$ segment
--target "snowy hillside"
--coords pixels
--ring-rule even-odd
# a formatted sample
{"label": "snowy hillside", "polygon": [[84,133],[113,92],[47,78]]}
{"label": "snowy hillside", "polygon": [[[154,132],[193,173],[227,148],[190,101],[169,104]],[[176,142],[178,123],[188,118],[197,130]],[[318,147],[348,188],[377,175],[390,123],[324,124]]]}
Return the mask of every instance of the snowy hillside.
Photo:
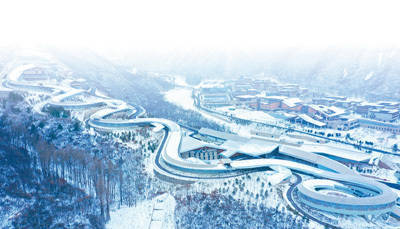
{"label": "snowy hillside", "polygon": [[234,78],[242,75],[264,77],[273,77],[283,82],[297,83],[316,92],[330,92],[345,95],[360,96],[372,99],[386,99],[399,97],[400,93],[397,89],[400,84],[400,49],[395,47],[382,48],[378,49],[354,47],[339,47],[319,48],[310,49],[304,48],[290,48],[279,50],[238,50],[234,51],[224,50],[207,50],[207,52],[199,50],[191,50],[191,52],[177,52],[174,56],[150,53],[142,57],[134,53],[126,54],[117,62],[129,66],[134,66],[138,69],[173,73],[186,76],[188,82],[198,83],[199,79]]}

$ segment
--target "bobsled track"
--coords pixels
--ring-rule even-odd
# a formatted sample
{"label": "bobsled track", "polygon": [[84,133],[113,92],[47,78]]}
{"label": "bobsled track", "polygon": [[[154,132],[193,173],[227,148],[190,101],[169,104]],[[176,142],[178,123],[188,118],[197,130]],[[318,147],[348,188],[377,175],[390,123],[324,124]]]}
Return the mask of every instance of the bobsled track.
{"label": "bobsled track", "polygon": [[[397,212],[396,202],[397,196],[388,186],[376,180],[362,176],[351,170],[344,165],[336,161],[312,152],[308,152],[292,147],[280,145],[279,154],[284,155],[283,159],[275,158],[262,158],[232,161],[228,167],[222,163],[218,164],[212,164],[202,163],[181,158],[179,153],[182,136],[181,127],[175,122],[160,118],[143,118],[145,112],[142,107],[130,105],[122,101],[114,99],[91,92],[92,100],[88,101],[71,102],[69,99],[89,92],[88,91],[67,86],[61,87],[45,82],[25,81],[18,76],[13,78],[9,77],[3,81],[3,86],[15,90],[20,90],[46,94],[51,98],[44,102],[43,106],[61,107],[67,110],[83,110],[93,108],[97,110],[86,121],[91,127],[98,131],[123,131],[145,125],[149,126],[160,127],[164,128],[164,136],[157,150],[153,165],[155,174],[163,178],[174,182],[189,183],[201,180],[217,179],[237,176],[252,172],[265,170],[275,166],[285,167],[295,172],[306,174],[318,178],[299,182],[295,188],[301,203],[318,209],[334,213],[354,215],[368,215]],[[117,113],[123,113],[129,118],[123,119],[110,118]],[[328,195],[327,192],[333,192],[338,195]]]}

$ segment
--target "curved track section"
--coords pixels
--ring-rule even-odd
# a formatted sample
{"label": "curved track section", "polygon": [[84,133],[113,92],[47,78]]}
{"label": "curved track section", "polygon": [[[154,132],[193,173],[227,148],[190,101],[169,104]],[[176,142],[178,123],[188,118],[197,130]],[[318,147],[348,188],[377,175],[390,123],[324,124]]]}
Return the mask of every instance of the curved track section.
{"label": "curved track section", "polygon": [[[46,105],[75,110],[79,109],[100,108],[97,112],[91,115],[87,123],[96,130],[105,131],[119,131],[128,130],[143,125],[160,125],[164,127],[165,133],[156,155],[154,163],[154,171],[159,175],[183,182],[193,182],[198,180],[223,178],[241,175],[245,173],[263,170],[272,166],[282,166],[301,173],[305,173],[323,179],[304,181],[296,185],[302,203],[326,211],[343,214],[360,215],[380,214],[392,211],[398,196],[385,185],[372,179],[366,178],[359,175],[340,163],[329,158],[310,152],[306,152],[289,146],[280,146],[280,153],[296,160],[280,159],[257,159],[234,161],[228,166],[222,164],[210,164],[186,160],[180,157],[179,153],[182,136],[182,131],[179,125],[172,121],[160,118],[136,118],[143,115],[144,108],[132,106],[121,101],[100,97],[91,102],[70,103],[67,99],[87,92],[72,88],[58,88],[50,85],[34,84],[30,81],[20,81],[13,79],[5,82],[4,86],[14,89],[34,90],[53,94],[52,98]],[[121,112],[126,112],[131,119],[109,119],[112,115]],[[337,195],[329,195],[329,192],[340,193]]]}

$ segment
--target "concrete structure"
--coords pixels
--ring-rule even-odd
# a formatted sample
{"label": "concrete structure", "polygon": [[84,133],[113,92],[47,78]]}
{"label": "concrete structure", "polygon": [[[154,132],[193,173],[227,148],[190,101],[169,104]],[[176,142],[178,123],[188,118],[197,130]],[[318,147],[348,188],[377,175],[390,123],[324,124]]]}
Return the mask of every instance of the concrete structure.
{"label": "concrete structure", "polygon": [[38,67],[32,67],[34,68],[30,68],[24,71],[23,72],[20,77],[21,77],[21,79],[28,81],[46,80],[50,79],[49,78],[49,76],[47,73],[44,68]]}
{"label": "concrete structure", "polygon": [[397,109],[372,109],[368,111],[368,117],[379,121],[388,122],[393,122],[399,119],[399,110]]}
{"label": "concrete structure", "polygon": [[287,97],[279,96],[259,96],[258,99],[258,109],[261,110],[271,111],[280,109],[282,100],[286,98]]}
{"label": "concrete structure", "polygon": [[281,103],[281,109],[283,110],[290,111],[301,112],[303,108],[303,102],[298,98],[285,98],[287,99],[283,99]]}
{"label": "concrete structure", "polygon": [[360,126],[357,118],[345,117],[339,117],[338,119],[332,120],[327,121],[327,127],[332,129],[343,130],[345,131],[350,130],[356,128]]}
{"label": "concrete structure", "polygon": [[329,99],[334,99],[336,101],[346,101],[347,99],[347,97],[345,96],[329,95],[326,95],[328,96],[324,96]]}
{"label": "concrete structure", "polygon": [[300,94],[300,89],[299,85],[295,84],[283,84],[285,85],[281,85],[278,91],[278,94],[282,96],[293,97],[298,97]]}
{"label": "concrete structure", "polygon": [[223,87],[204,87],[200,89],[200,94],[199,98],[202,105],[209,107],[213,107],[226,106],[231,105],[231,99],[230,97],[227,89]]}
{"label": "concrete structure", "polygon": [[88,90],[89,88],[89,87],[85,79],[81,78],[79,79],[77,79],[71,82],[70,85],[70,86],[74,88]]}
{"label": "concrete structure", "polygon": [[333,104],[334,106],[346,109],[352,109],[354,105],[355,104],[351,101],[347,100],[343,101],[335,101]]}
{"label": "concrete structure", "polygon": [[[282,167],[318,178],[318,180],[305,181],[296,185],[301,202],[311,207],[334,213],[354,215],[375,215],[393,212],[396,203],[397,195],[385,185],[373,179],[363,177],[349,169],[344,165],[322,154],[334,155],[331,151],[338,151],[334,156],[342,157],[342,150],[334,148],[310,148],[308,151],[297,147],[290,147],[283,144],[277,144],[261,137],[243,137],[232,134],[206,129],[202,129],[197,133],[219,141],[218,146],[212,142],[204,142],[190,139],[186,139],[180,126],[175,122],[160,118],[114,119],[109,119],[109,114],[128,107],[123,102],[110,101],[103,98],[101,102],[107,106],[105,111],[93,114],[87,121],[88,125],[97,130],[106,130],[115,131],[128,130],[141,125],[152,126],[163,126],[164,135],[154,160],[154,171],[158,176],[187,183],[199,180],[224,178],[236,176],[253,171],[282,168]],[[69,88],[64,90],[59,96],[53,96],[52,103],[56,103],[60,106],[67,106],[71,105],[66,102],[66,98],[79,94],[79,90]],[[321,189],[326,189],[334,191],[341,195],[330,195],[330,193],[322,192]],[[26,84],[18,82],[21,88],[30,88]],[[89,102],[81,106],[86,107],[93,103]]]}
{"label": "concrete structure", "polygon": [[377,130],[391,132],[394,134],[400,134],[400,124],[396,124],[385,122],[370,119],[366,119],[362,118],[360,119],[358,119],[358,121],[360,125],[360,127],[368,128]]}
{"label": "concrete structure", "polygon": [[285,96],[258,96],[258,109],[261,110],[271,111],[276,110],[281,110],[293,112],[301,112],[303,108],[303,103],[299,98],[295,97],[289,98]]}
{"label": "concrete structure", "polygon": [[241,106],[248,107],[253,109],[257,109],[258,105],[258,100],[257,96],[253,95],[239,95],[234,97],[236,105]]}
{"label": "concrete structure", "polygon": [[368,117],[368,115],[369,111],[375,109],[384,107],[375,103],[370,103],[364,102],[356,106],[355,112],[363,116],[364,117]]}
{"label": "concrete structure", "polygon": [[360,100],[352,98],[348,98],[343,96],[326,96],[324,97],[317,97],[312,99],[312,103],[316,105],[333,106],[334,106],[346,109],[352,109],[360,104],[361,102]]}
{"label": "concrete structure", "polygon": [[381,106],[382,106],[387,109],[398,109],[396,110],[400,109],[400,102],[390,101],[380,101],[376,103]]}
{"label": "concrete structure", "polygon": [[185,159],[190,158],[197,158],[203,160],[213,160],[220,159],[222,158],[221,153],[225,150],[223,149],[222,149],[218,146],[214,144],[209,144],[191,137],[184,137],[181,142],[180,149],[180,156]]}
{"label": "concrete structure", "polygon": [[[378,200],[380,202],[366,201],[360,201],[364,198],[367,198],[382,193],[382,190],[378,187],[364,183],[355,185],[344,182],[340,183],[333,180],[312,179],[302,182],[298,187],[298,194],[301,202],[312,207],[325,211],[341,214],[354,215],[364,215],[366,212],[376,214],[381,214],[385,213],[390,209],[394,209],[395,205],[395,202],[391,201],[393,197],[390,195],[384,197]],[[319,197],[323,196],[323,198]]]}
{"label": "concrete structure", "polygon": [[199,130],[199,134],[210,138],[208,139],[222,140],[222,145],[221,143],[217,145],[212,143],[205,143],[190,137],[183,137],[180,149],[180,153],[184,158],[193,157],[205,160],[224,159],[236,160],[241,159],[247,159],[264,157],[268,154],[277,150],[278,146],[276,143],[268,143],[255,138],[247,138],[236,135],[204,128]]}
{"label": "concrete structure", "polygon": [[337,107],[332,106],[316,105],[315,105],[312,104],[307,106],[307,114],[312,117],[318,120],[333,120],[338,118],[342,115],[346,114],[345,110],[342,109]]}
{"label": "concrete structure", "polygon": [[294,122],[303,125],[310,126],[316,128],[323,128],[327,126],[327,124],[323,122],[316,120],[309,116],[305,114],[299,114],[298,116],[294,118]]}
{"label": "concrete structure", "polygon": [[313,98],[312,101],[313,104],[319,105],[330,106],[334,105],[334,104],[336,101],[334,99],[330,98]]}

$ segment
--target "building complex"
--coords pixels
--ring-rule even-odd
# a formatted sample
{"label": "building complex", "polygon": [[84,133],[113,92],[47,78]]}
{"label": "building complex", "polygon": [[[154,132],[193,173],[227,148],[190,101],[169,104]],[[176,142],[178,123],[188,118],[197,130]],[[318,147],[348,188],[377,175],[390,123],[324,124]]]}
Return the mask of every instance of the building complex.
{"label": "building complex", "polygon": [[287,121],[315,128],[328,128],[345,131],[360,127],[370,128],[394,133],[398,134],[400,111],[400,102],[388,101],[368,102],[358,99],[348,98],[343,96],[321,95],[312,94],[306,89],[294,84],[281,84],[272,80],[258,80],[242,77],[241,78],[201,88],[195,90],[195,96],[199,105],[206,107],[213,108],[224,106],[231,106],[235,108],[263,111],[269,115],[281,117]]}

